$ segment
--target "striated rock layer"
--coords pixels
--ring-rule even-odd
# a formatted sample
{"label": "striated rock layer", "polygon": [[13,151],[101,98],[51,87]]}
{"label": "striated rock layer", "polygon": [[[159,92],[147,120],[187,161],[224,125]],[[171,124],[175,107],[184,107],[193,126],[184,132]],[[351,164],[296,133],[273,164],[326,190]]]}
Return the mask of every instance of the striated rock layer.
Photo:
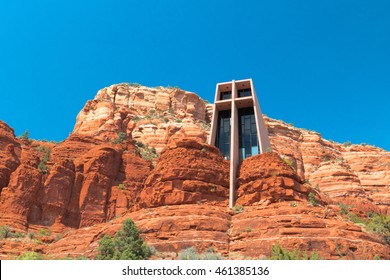
{"label": "striated rock layer", "polygon": [[265,118],[273,150],[285,158],[291,161],[293,166],[299,176],[315,187],[331,197],[341,200],[350,200],[350,203],[357,207],[364,209],[370,208],[379,210],[382,214],[390,214],[390,209],[389,197],[390,191],[390,153],[382,149],[366,145],[352,145],[348,143],[342,144],[337,143],[323,139],[319,133],[302,129],[298,129],[281,121],[273,120],[265,116]]}
{"label": "striated rock layer", "polygon": [[204,101],[200,97],[193,93],[176,88],[166,88],[160,87],[154,88],[150,88],[138,85],[132,86],[128,84],[118,84],[103,89],[99,91],[93,100],[87,102],[82,111],[78,114],[74,129],[74,133],[80,135],[91,136],[98,139],[107,140],[114,139],[120,131],[126,133],[133,139],[154,147],[161,152],[170,139],[175,138],[189,137],[205,141],[207,137],[209,127],[206,122],[206,106]]}
{"label": "striated rock layer", "polygon": [[149,88],[137,85],[119,84],[100,90],[94,100],[89,101],[78,115],[73,133],[62,143],[52,143],[16,138],[12,129],[0,120],[0,226],[9,225],[13,232],[34,233],[36,238],[9,238],[0,240],[0,259],[13,258],[26,251],[36,251],[50,258],[86,256],[92,258],[97,254],[98,240],[105,234],[114,235],[126,218],[134,218],[147,242],[158,250],[157,258],[175,259],[180,250],[194,245],[200,253],[211,247],[226,258],[268,258],[273,244],[279,243],[285,248],[318,253],[324,259],[371,259],[375,256],[390,260],[389,247],[382,237],[368,230],[364,225],[352,223],[345,212],[346,208],[358,218],[365,219],[371,213],[390,214],[390,153],[379,148],[363,145],[340,144],[325,140],[318,133],[296,128],[281,121],[265,118],[274,152],[251,157],[243,161],[238,172],[235,209],[228,209],[229,179],[229,162],[223,159],[218,149],[206,144],[213,105],[207,104],[194,93],[172,88]]}

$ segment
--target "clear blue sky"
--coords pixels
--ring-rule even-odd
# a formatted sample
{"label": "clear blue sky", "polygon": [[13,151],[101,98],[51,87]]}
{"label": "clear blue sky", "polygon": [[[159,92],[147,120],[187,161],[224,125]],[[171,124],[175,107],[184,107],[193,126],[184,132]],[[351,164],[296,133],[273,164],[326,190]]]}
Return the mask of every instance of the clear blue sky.
{"label": "clear blue sky", "polygon": [[280,119],[297,126],[318,131],[326,138],[341,142],[368,143],[390,150],[390,15],[390,1],[331,0],[323,1],[242,1],[115,1],[50,1],[0,1],[0,118],[14,128],[18,136],[28,128],[32,138],[62,140],[72,131],[76,116],[88,99],[92,99],[100,88],[122,82],[135,82],[148,86],[171,85],[195,92],[205,99],[212,101],[216,83],[235,79],[252,78],[264,113],[273,118]]}

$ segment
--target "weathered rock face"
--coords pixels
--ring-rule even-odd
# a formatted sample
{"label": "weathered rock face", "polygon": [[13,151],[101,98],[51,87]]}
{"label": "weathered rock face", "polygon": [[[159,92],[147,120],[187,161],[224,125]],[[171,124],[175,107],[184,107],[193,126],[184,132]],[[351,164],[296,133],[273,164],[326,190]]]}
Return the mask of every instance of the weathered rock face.
{"label": "weathered rock face", "polygon": [[339,208],[335,206],[319,207],[313,207],[306,205],[308,203],[298,201],[293,204],[289,202],[282,202],[266,206],[246,207],[242,213],[233,216],[232,220],[229,249],[231,258],[235,257],[239,258],[248,257],[256,258],[269,256],[272,246],[278,243],[284,248],[297,249],[310,255],[314,250],[324,259],[371,259],[376,255],[383,259],[388,259],[390,255],[390,247],[377,237],[364,232],[362,228],[352,223],[341,220],[338,213]]}
{"label": "weathered rock face", "polygon": [[283,161],[277,153],[264,153],[244,160],[240,166],[238,182],[237,199],[236,203],[240,205],[256,205],[267,204],[280,201],[307,201],[309,193],[317,194],[317,191],[311,188],[303,182],[301,178],[294,172],[294,170]]}
{"label": "weathered rock face", "polygon": [[8,125],[1,121],[0,122],[0,194],[2,189],[8,185],[11,173],[16,170],[16,169],[20,163],[19,159],[21,151],[20,144],[16,141],[13,129],[11,129]]}
{"label": "weathered rock face", "polygon": [[228,196],[228,189],[229,165],[228,161],[224,160],[219,150],[215,147],[200,143],[190,139],[184,139],[181,141],[173,141],[161,155],[160,159],[156,167],[150,174],[145,183],[145,188],[140,195],[139,199],[141,207],[154,207],[158,206],[200,203],[206,203],[214,205],[222,205],[227,206]]}
{"label": "weathered rock face", "polygon": [[[21,230],[38,227],[53,227],[57,230],[69,227],[76,228],[88,226],[98,223],[104,222],[118,214],[128,210],[131,206],[128,200],[134,200],[151,168],[151,162],[142,158],[134,146],[129,141],[114,145],[110,143],[104,143],[100,140],[94,141],[88,137],[72,136],[67,140],[57,145],[46,143],[24,141],[20,158],[16,157],[15,162],[22,162],[10,176],[8,185],[3,188],[0,200],[1,224],[6,224]],[[47,151],[51,151],[49,159],[45,162],[48,172],[39,170],[38,165],[42,162],[43,156]],[[118,190],[119,183],[128,188],[124,197]]]}
{"label": "weathered rock face", "polygon": [[106,140],[116,138],[118,132],[125,132],[135,140],[156,148],[158,152],[162,151],[170,138],[174,137],[178,138],[187,137],[191,137],[205,142],[208,134],[206,130],[207,126],[205,121],[206,115],[206,107],[204,101],[196,94],[178,89],[159,88],[150,88],[137,85],[133,86],[126,84],[118,84],[103,89],[98,92],[94,100],[88,101],[84,108],[77,117],[74,133],[79,135],[92,136],[95,138]]}
{"label": "weathered rock face", "polygon": [[50,254],[58,258],[69,256],[75,257],[79,255],[85,255],[91,258],[95,257],[97,253],[98,241],[106,234],[113,236],[120,228],[123,222],[126,218],[130,218],[134,220],[139,228],[142,236],[150,246],[154,246],[160,253],[160,257],[169,256],[177,257],[177,252],[189,247],[195,246],[199,252],[203,252],[208,248],[212,247],[227,257],[229,250],[229,238],[228,231],[230,223],[230,215],[226,212],[226,207],[203,205],[194,204],[196,205],[168,205],[151,209],[145,209],[133,212],[104,224],[97,224],[91,227],[69,232],[59,241],[50,245],[47,249]]}
{"label": "weathered rock face", "polygon": [[29,219],[34,216],[34,209],[35,211],[39,192],[42,187],[42,174],[35,168],[26,164],[21,164],[14,173],[12,173],[8,187],[3,189],[0,201],[0,211],[2,214],[2,223],[12,225],[17,228],[25,229],[27,227]]}
{"label": "weathered rock face", "polygon": [[374,147],[362,145],[354,145],[347,147],[343,147],[342,157],[347,161],[351,169],[358,177],[360,181],[361,190],[365,192],[369,199],[372,199],[374,203],[380,208],[383,213],[390,214],[390,152]]}
{"label": "weathered rock face", "polygon": [[296,169],[299,176],[329,195],[331,198],[346,199],[350,199],[354,206],[358,206],[363,209],[379,209],[383,214],[390,213],[389,191],[390,185],[390,153],[379,148],[363,145],[338,144],[324,139],[316,132],[295,128],[291,125],[265,117],[273,150],[284,157],[288,158]]}
{"label": "weathered rock face", "polygon": [[[390,214],[390,153],[378,148],[359,145],[342,145],[325,140],[318,133],[295,128],[280,121],[265,118],[274,152],[251,157],[242,162],[237,180],[236,204],[244,209],[228,209],[229,177],[229,163],[223,159],[217,148],[204,144],[208,136],[213,105],[207,105],[195,94],[177,89],[151,88],[121,84],[102,89],[93,100],[88,102],[78,116],[74,131],[65,141],[57,144],[16,139],[12,129],[0,120],[0,225],[10,225],[13,230],[38,233],[41,228],[60,236],[39,236],[42,244],[26,239],[0,239],[0,258],[12,258],[27,250],[33,250],[54,258],[84,256],[93,257],[97,255],[98,240],[105,234],[114,235],[126,218],[135,220],[147,242],[161,253],[157,258],[175,258],[180,250],[194,246],[201,252],[210,247],[230,259],[269,257],[272,246],[277,243],[290,250],[294,248],[309,252],[316,251],[324,259],[371,259],[376,255],[383,259],[390,259],[389,246],[377,235],[358,225],[352,224],[346,214],[341,214],[341,204],[347,205],[350,213],[362,218],[367,218],[368,213]],[[314,198],[318,205],[314,207],[310,201]],[[291,162],[292,168],[284,160]]]}

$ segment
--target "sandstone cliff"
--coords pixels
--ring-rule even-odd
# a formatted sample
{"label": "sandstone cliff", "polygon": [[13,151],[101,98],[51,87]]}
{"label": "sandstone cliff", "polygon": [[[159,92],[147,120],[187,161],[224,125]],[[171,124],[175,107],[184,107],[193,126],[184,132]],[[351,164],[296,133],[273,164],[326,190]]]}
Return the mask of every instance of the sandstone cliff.
{"label": "sandstone cliff", "polygon": [[339,144],[323,139],[319,133],[296,128],[281,121],[265,118],[274,152],[248,158],[242,164],[239,171],[237,194],[237,209],[228,209],[228,191],[229,163],[223,159],[218,149],[206,144],[212,107],[193,93],[173,88],[149,88],[137,85],[119,84],[100,90],[94,100],[88,101],[77,117],[73,133],[62,143],[53,143],[17,139],[9,126],[0,121],[0,226],[7,225],[14,231],[22,233],[34,232],[39,241],[29,238],[9,238],[0,240],[0,259],[12,258],[25,251],[35,250],[51,258],[86,256],[92,258],[97,254],[98,240],[105,234],[114,234],[128,216],[135,220],[147,242],[158,250],[161,258],[174,258],[180,250],[195,245],[201,252],[211,247],[227,258],[268,258],[272,245],[278,243],[287,248],[297,248],[303,251],[316,251],[325,259],[369,259],[376,255],[383,259],[390,259],[390,248],[380,236],[370,231],[362,224],[355,224],[343,209],[348,206],[349,216],[363,219],[374,213],[388,215],[390,211],[390,153],[372,146]]}

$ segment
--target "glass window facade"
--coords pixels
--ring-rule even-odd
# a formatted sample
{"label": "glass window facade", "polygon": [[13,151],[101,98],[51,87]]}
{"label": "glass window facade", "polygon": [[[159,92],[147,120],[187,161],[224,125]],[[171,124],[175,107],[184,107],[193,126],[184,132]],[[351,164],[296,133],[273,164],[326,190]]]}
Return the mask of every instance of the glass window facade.
{"label": "glass window facade", "polygon": [[230,145],[231,117],[231,113],[230,109],[225,111],[220,111],[218,114],[218,120],[217,133],[216,140],[217,146],[220,150],[224,158],[230,160]]}
{"label": "glass window facade", "polygon": [[251,156],[256,155],[259,153],[258,141],[258,137],[257,133],[255,116],[253,107],[249,108],[238,109],[239,131],[239,153],[240,161]]}
{"label": "glass window facade", "polygon": [[252,89],[249,88],[245,89],[240,89],[237,91],[239,99],[241,97],[247,97],[252,95],[251,90]]}
{"label": "glass window facade", "polygon": [[231,99],[232,97],[232,92],[230,91],[224,91],[226,92],[221,92],[220,95],[220,100],[224,100]]}

